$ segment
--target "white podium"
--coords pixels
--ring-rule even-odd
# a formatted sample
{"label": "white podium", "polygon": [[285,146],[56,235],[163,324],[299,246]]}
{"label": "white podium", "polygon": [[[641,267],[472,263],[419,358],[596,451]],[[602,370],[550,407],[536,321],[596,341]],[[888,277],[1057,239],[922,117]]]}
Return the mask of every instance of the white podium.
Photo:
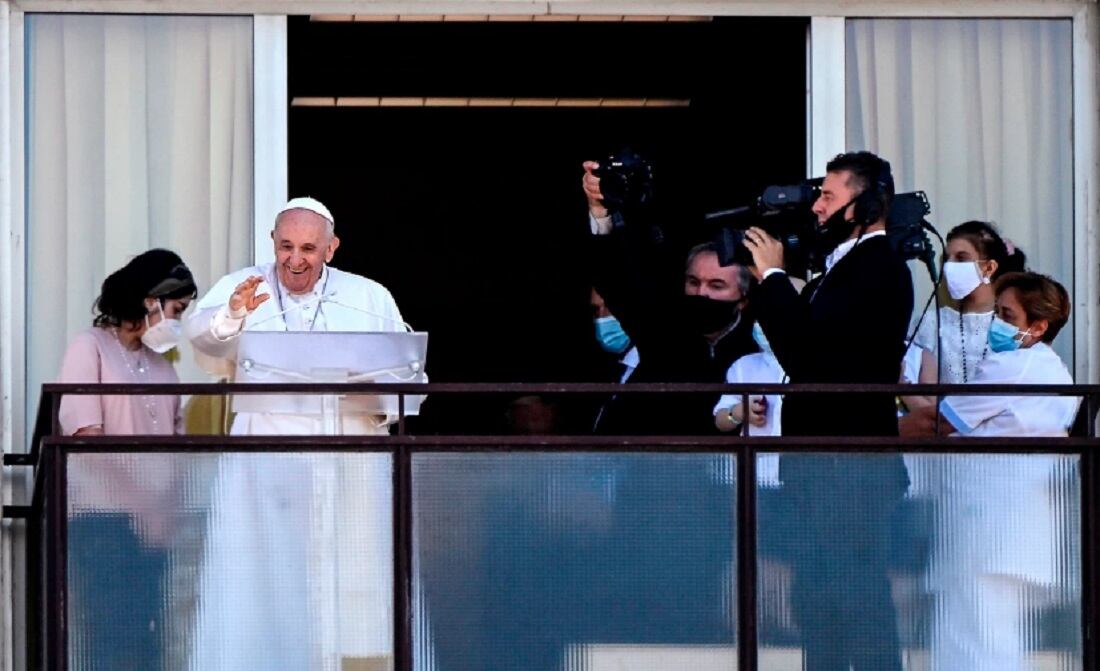
{"label": "white podium", "polygon": [[[426,382],[425,369],[428,334],[423,332],[283,332],[245,331],[238,344],[236,381],[255,383],[331,382],[408,383]],[[327,435],[336,435],[343,414],[355,414],[397,417],[399,403],[397,395],[365,394],[272,394],[249,394],[233,397],[232,408],[237,413],[276,413],[320,416]],[[417,415],[424,396],[408,395],[405,400],[405,415]]]}

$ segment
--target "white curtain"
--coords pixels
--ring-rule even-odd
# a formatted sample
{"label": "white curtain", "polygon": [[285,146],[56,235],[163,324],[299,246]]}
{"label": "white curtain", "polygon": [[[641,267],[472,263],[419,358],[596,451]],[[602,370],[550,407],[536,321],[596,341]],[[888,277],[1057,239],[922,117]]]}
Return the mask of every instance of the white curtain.
{"label": "white curtain", "polygon": [[[93,303],[105,276],[148,248],[163,247],[178,252],[195,275],[201,293],[225,272],[248,264],[252,254],[252,17],[28,15],[26,22],[27,88],[27,354],[28,416],[33,417],[41,383],[54,379],[65,345],[75,333],[91,325]],[[185,345],[179,373],[184,380],[202,379]]]}
{"label": "white curtain", "polygon": [[[1029,268],[1053,276],[1073,294],[1072,48],[1072,28],[1070,20],[864,19],[847,21],[847,145],[850,150],[869,149],[891,161],[899,191],[926,190],[933,209],[930,219],[942,233],[968,219],[990,220],[1027,254]],[[1060,334],[1054,347],[1073,370],[1073,323]],[[922,308],[931,284],[917,268],[918,306]]]}

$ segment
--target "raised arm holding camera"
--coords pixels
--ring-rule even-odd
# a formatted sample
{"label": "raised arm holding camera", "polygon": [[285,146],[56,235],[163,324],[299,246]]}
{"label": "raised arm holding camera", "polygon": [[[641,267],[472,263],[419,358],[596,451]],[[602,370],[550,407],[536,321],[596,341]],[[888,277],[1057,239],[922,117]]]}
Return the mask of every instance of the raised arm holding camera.
{"label": "raised arm holding camera", "polygon": [[[669,255],[643,207],[624,212],[631,205],[647,205],[652,189],[645,184],[650,170],[637,167],[637,155],[625,161],[613,157],[603,164],[614,162],[627,167],[611,170],[597,162],[585,162],[582,186],[588,201],[592,239],[594,286],[637,348],[641,361],[629,381],[641,383],[668,382],[721,383],[731,363],[745,354],[758,351],[752,337],[752,319],[746,316],[753,279],[747,268],[741,265],[720,266],[717,249],[711,242],[692,247],[683,262]],[[711,410],[719,395],[652,395],[622,394],[606,406],[596,430],[605,434],[694,434],[715,432]]]}
{"label": "raised arm holding camera", "polygon": [[[913,282],[906,262],[886,238],[886,220],[895,190],[888,163],[868,151],[839,155],[829,162],[819,197],[812,207],[818,221],[814,244],[825,257],[825,270],[799,294],[785,277],[783,245],[760,228],[749,228],[743,242],[752,255],[759,284],[754,293],[754,311],[775,354],[792,383],[896,383],[903,355],[906,332],[913,307]],[[780,480],[801,523],[798,551],[794,555],[792,599],[802,635],[807,671],[860,670],[888,671],[901,669],[896,617],[886,574],[890,521],[908,486],[908,479],[901,455],[869,455],[787,454],[780,460]],[[891,395],[797,394],[786,397],[782,413],[783,435],[822,436],[888,436],[897,434],[896,403]]]}

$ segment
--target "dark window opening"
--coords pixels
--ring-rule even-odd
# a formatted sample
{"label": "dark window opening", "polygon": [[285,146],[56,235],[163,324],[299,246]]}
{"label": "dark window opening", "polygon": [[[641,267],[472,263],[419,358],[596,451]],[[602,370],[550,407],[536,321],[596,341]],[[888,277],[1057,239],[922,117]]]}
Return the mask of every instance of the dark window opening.
{"label": "dark window opening", "polygon": [[[707,237],[700,214],[746,203],[769,184],[794,182],[805,177],[806,131],[805,20],[724,18],[692,23],[321,23],[294,16],[289,23],[289,98],[428,98],[651,99],[689,101],[686,106],[654,107],[314,107],[292,106],[289,115],[289,194],[317,196],[333,210],[341,243],[333,265],[380,281],[393,292],[407,321],[430,334],[428,373],[434,381],[586,381],[599,379],[584,249],[589,235],[580,164],[626,145],[647,155],[655,164],[658,207],[671,244],[685,248]],[[483,413],[428,402],[424,414],[437,413],[440,425]],[[487,407],[483,417],[503,415]]]}

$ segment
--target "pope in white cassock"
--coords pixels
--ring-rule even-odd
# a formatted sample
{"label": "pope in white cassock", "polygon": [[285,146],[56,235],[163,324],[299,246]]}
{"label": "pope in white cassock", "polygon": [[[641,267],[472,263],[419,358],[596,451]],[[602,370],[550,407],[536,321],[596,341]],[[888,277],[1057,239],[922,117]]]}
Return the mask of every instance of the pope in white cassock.
{"label": "pope in white cassock", "polygon": [[[391,466],[388,454],[237,454],[223,455],[218,470],[206,540],[189,668],[249,670],[292,669],[340,669],[343,659],[354,658],[383,662],[392,655],[392,604]],[[311,198],[294,198],[277,215],[272,233],[276,262],[246,268],[221,278],[200,301],[185,327],[201,365],[213,374],[230,378],[235,370],[238,336],[245,331],[405,331],[405,326],[391,293],[375,281],[327,266],[338,246],[333,217],[324,205]],[[238,412],[230,433],[237,435],[322,435],[321,415],[268,412]],[[339,432],[346,434],[385,434],[392,417],[344,413]]]}

